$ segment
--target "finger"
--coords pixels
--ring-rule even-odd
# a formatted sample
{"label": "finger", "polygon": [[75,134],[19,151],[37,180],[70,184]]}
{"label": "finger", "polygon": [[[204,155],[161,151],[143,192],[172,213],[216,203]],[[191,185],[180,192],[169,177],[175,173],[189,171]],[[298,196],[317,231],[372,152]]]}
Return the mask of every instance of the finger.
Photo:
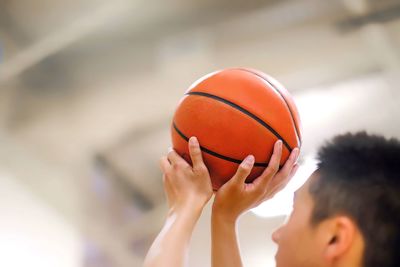
{"label": "finger", "polygon": [[253,182],[257,184],[262,182],[262,186],[266,186],[271,179],[277,172],[279,170],[279,166],[282,153],[282,142],[283,141],[279,140],[274,144],[274,149],[268,165],[267,167],[260,176]]}
{"label": "finger", "polygon": [[294,148],[291,153],[284,165],[279,172],[280,176],[287,177],[285,176],[289,176],[293,168],[296,163],[297,158],[299,153],[299,149],[298,148]]}
{"label": "finger", "polygon": [[255,159],[253,155],[250,155],[246,157],[239,166],[232,180],[240,184],[244,183],[246,179],[250,173],[253,167]]}
{"label": "finger", "polygon": [[267,190],[266,191],[263,197],[261,202],[265,201],[272,198],[279,192],[284,188],[285,188],[288,183],[290,182],[291,178],[292,177],[286,177],[286,179],[282,181],[281,181],[277,184],[271,189]]}
{"label": "finger", "polygon": [[[277,180],[283,177],[278,175],[272,178],[275,180],[271,181],[270,188],[271,189],[266,190],[264,195],[261,200],[260,203],[267,200],[272,198],[279,192],[285,188],[290,181],[293,176],[291,175],[288,176],[282,180]],[[294,168],[292,170],[296,171],[298,167],[297,163]]]}
{"label": "finger", "polygon": [[271,187],[274,188],[270,191],[274,192],[278,192],[284,188],[285,188],[288,183],[290,182],[297,170],[299,166],[298,164],[295,164],[291,170],[289,175],[285,176],[278,175],[272,179],[277,179],[273,181],[272,182]]}
{"label": "finger", "polygon": [[278,170],[281,158],[282,152],[282,142],[283,141],[279,140],[274,144],[274,148],[273,153],[270,159],[268,166],[269,167],[267,168],[272,167],[273,170]]}
{"label": "finger", "polygon": [[280,191],[284,188],[286,187],[286,186],[290,181],[292,177],[290,176],[286,176],[288,177],[284,177],[281,181],[278,182],[273,191],[274,191],[274,195],[275,194]]}
{"label": "finger", "polygon": [[193,167],[193,169],[199,169],[204,167],[204,163],[202,157],[201,150],[197,138],[193,136],[189,140],[189,148],[190,156],[192,161]]}
{"label": "finger", "polygon": [[293,167],[290,173],[289,177],[291,177],[292,178],[296,173],[299,167],[300,166],[296,163]]}
{"label": "finger", "polygon": [[[275,192],[274,194],[280,191],[285,188],[288,183],[290,182],[297,170],[299,166],[297,163],[296,163],[291,170],[289,175],[285,176],[279,176],[281,175],[274,177],[275,178],[282,179],[282,180],[273,181],[275,182],[275,185],[271,186],[273,187],[273,190],[271,191]],[[281,178],[283,177],[283,179]]]}
{"label": "finger", "polygon": [[160,163],[159,161],[160,167],[161,169],[164,174],[168,172],[169,172],[169,171],[171,167],[170,162],[169,162],[167,157],[166,156],[162,156],[160,159]]}
{"label": "finger", "polygon": [[172,165],[182,164],[184,166],[188,166],[188,164],[173,148],[169,148],[169,151],[167,155],[168,160],[170,161]]}

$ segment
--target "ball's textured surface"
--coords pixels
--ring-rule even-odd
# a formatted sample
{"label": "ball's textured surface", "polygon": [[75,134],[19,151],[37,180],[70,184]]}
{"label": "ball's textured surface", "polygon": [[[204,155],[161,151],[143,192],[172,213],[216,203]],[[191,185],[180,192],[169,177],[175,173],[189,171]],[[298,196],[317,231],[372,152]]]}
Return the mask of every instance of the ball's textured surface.
{"label": "ball's textured surface", "polygon": [[248,155],[252,154],[255,158],[255,165],[246,182],[250,182],[260,175],[267,165],[272,154],[274,143],[279,139],[283,140],[281,166],[286,161],[292,149],[301,145],[301,134],[299,114],[292,98],[286,89],[275,80],[267,75],[257,70],[240,68],[233,68],[214,72],[203,77],[195,82],[187,91],[177,106],[171,127],[171,132],[173,148],[189,162],[188,139],[192,136],[197,136],[201,146],[203,159],[209,170],[214,190],[219,188],[234,175],[241,161]]}

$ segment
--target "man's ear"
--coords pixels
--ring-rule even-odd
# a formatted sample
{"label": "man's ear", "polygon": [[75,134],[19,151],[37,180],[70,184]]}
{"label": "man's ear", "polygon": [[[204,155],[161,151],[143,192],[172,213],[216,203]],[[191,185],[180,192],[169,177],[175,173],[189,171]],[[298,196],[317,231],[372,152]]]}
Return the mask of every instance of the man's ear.
{"label": "man's ear", "polygon": [[323,257],[327,262],[332,263],[344,257],[344,256],[351,248],[355,240],[357,232],[357,228],[355,224],[349,217],[343,216],[335,216],[325,221],[322,226],[325,229],[320,229],[324,231],[323,238],[324,246]]}

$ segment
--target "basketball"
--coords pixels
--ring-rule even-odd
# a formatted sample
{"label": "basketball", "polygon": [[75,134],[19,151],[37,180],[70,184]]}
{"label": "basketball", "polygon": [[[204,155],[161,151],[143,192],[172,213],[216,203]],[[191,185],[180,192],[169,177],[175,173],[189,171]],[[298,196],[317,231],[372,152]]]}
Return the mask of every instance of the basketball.
{"label": "basketball", "polygon": [[282,140],[282,156],[280,166],[284,164],[293,149],[301,146],[301,128],[299,115],[293,99],[287,90],[273,78],[257,70],[241,68],[231,68],[214,72],[204,76],[192,84],[180,101],[175,111],[171,125],[171,135],[173,148],[187,161],[191,163],[188,147],[188,141],[191,136],[196,136],[200,143],[203,159],[210,173],[213,189],[217,190],[234,175],[239,165],[245,157],[251,154],[255,156],[255,165],[245,182],[251,182],[262,173],[267,166],[273,151],[274,144],[278,139]]}

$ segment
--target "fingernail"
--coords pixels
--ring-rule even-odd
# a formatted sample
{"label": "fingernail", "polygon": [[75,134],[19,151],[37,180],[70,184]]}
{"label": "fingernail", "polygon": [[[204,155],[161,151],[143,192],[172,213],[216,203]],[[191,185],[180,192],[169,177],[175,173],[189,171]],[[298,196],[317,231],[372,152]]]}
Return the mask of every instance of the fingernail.
{"label": "fingernail", "polygon": [[299,150],[298,148],[294,148],[290,156],[290,159],[293,160],[297,157]]}
{"label": "fingernail", "polygon": [[168,148],[168,153],[173,151],[175,150],[171,147]]}
{"label": "fingernail", "polygon": [[282,140],[278,140],[277,142],[278,144],[278,148],[281,148],[282,146]]}
{"label": "fingernail", "polygon": [[189,140],[190,144],[195,145],[199,144],[198,143],[198,141],[196,137],[194,136],[192,136]]}
{"label": "fingernail", "polygon": [[244,164],[248,166],[252,165],[253,164],[255,159],[253,155],[250,155],[246,157],[244,161]]}

